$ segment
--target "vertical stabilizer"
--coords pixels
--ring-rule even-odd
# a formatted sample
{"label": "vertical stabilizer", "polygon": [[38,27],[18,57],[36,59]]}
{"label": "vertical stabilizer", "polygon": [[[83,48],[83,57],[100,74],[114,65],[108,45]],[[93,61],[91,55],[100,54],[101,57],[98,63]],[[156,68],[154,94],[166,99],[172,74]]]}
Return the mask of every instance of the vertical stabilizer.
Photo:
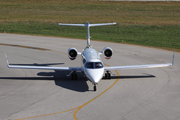
{"label": "vertical stabilizer", "polygon": [[87,24],[87,47],[90,47],[90,33],[89,28],[90,26],[88,20],[86,26]]}
{"label": "vertical stabilizer", "polygon": [[67,24],[59,23],[58,25],[70,26],[74,26],[87,27],[87,47],[90,47],[90,32],[89,28],[95,26],[101,26],[110,25],[114,25],[117,23],[103,23],[93,24],[89,24],[88,20],[86,24]]}

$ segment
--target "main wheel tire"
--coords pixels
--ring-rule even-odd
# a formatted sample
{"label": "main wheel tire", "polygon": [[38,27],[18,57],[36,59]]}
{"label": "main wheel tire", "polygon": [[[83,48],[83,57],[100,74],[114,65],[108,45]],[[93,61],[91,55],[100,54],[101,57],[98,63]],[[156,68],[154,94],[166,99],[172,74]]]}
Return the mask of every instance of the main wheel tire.
{"label": "main wheel tire", "polygon": [[108,73],[108,79],[111,79],[111,75],[112,74]]}
{"label": "main wheel tire", "polygon": [[74,74],[71,75],[72,80],[74,80]]}
{"label": "main wheel tire", "polygon": [[77,80],[77,74],[75,72],[75,80]]}
{"label": "main wheel tire", "polygon": [[94,91],[98,90],[97,89],[95,85],[94,87]]}
{"label": "main wheel tire", "polygon": [[107,79],[107,73],[105,73],[105,79]]}

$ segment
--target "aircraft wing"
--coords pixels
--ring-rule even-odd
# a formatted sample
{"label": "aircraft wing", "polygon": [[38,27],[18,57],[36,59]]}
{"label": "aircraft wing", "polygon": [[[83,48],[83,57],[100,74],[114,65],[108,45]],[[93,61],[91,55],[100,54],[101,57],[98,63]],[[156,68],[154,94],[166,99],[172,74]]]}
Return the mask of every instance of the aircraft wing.
{"label": "aircraft wing", "polygon": [[124,66],[114,66],[108,67],[104,67],[104,70],[112,70],[125,69],[134,69],[145,68],[149,68],[162,67],[172,66],[172,63],[167,63],[169,64],[156,64],[142,65],[138,65]]}
{"label": "aircraft wing", "polygon": [[159,64],[153,64],[141,65],[137,65],[123,66],[116,66],[104,67],[104,70],[117,70],[122,69],[120,70],[127,69],[132,69],[147,68],[152,68],[161,67],[165,67],[172,66],[174,64],[174,60],[175,50],[174,52],[172,62],[173,63]]}
{"label": "aircraft wing", "polygon": [[84,70],[80,67],[58,67],[44,66],[23,66],[13,65],[9,65],[9,61],[8,63],[6,52],[5,54],[7,65],[8,68],[12,68],[25,69],[38,69],[53,70],[62,70],[77,71],[82,71]]}

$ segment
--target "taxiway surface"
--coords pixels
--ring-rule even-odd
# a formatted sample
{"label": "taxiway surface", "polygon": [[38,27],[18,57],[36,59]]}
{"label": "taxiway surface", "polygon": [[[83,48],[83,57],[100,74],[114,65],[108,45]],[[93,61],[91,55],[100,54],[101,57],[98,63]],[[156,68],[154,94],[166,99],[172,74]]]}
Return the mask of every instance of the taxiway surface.
{"label": "taxiway surface", "polygon": [[[67,51],[70,47],[75,47],[78,51],[82,51],[86,45],[86,40],[70,39],[64,38],[44,37],[23,35],[5,34],[0,34],[0,114],[0,120],[9,120],[13,119],[20,120],[26,119],[37,120],[85,120],[161,120],[180,120],[180,53],[175,53],[175,64],[173,67],[161,68],[145,69],[112,71],[113,75],[111,80],[101,80],[95,93],[93,90],[93,85],[80,73],[78,73],[78,80],[72,80],[65,75],[70,72],[66,71],[38,70],[22,69],[13,69],[7,68],[4,53],[7,52],[9,63],[13,65],[32,65],[55,66],[81,66],[80,57],[73,61],[68,58]],[[112,66],[119,65],[134,65],[143,64],[166,63],[171,63],[173,52],[137,46],[114,43],[91,41],[91,45],[98,51],[102,51],[104,47],[108,46],[112,48],[114,52],[112,59],[106,60],[101,56],[102,60],[105,64]]]}

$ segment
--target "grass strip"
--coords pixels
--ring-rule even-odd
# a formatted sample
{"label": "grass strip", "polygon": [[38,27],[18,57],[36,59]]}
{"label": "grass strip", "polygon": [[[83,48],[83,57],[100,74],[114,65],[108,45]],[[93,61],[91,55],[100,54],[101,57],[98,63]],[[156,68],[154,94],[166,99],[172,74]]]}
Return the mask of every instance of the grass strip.
{"label": "grass strip", "polygon": [[[175,49],[179,51],[180,49],[180,36],[179,29],[180,31],[180,26],[170,25],[115,25],[113,26],[107,26],[91,27],[90,30],[91,39],[94,40],[110,41],[113,42],[124,43],[142,45],[163,48]],[[78,27],[64,26],[60,26],[59,27],[57,23],[52,23],[26,22],[14,22],[10,23],[0,23],[0,32],[2,33],[6,32],[7,33],[30,34],[37,35],[49,36],[66,37],[85,39],[87,32],[85,27]]]}
{"label": "grass strip", "polygon": [[168,49],[176,49],[180,52],[180,36],[179,32],[180,28],[180,2],[127,2],[112,2],[92,1],[88,1],[77,0],[75,1],[69,0],[7,0],[0,0],[0,32],[25,34],[65,37],[78,38],[84,39],[86,36],[86,28],[75,27],[59,26],[57,24],[58,22],[65,23],[82,23],[88,21],[91,23],[97,23],[116,22],[119,24],[115,26],[110,26],[94,27],[90,28],[92,40],[99,40],[123,43],[143,45],[163,48]]}

